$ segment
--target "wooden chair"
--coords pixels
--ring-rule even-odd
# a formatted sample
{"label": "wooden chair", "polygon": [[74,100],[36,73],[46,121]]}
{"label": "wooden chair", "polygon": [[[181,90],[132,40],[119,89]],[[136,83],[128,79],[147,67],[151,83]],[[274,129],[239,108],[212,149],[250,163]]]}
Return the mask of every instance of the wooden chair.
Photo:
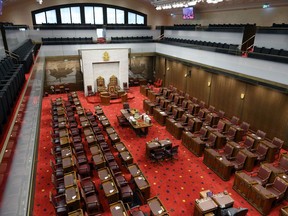
{"label": "wooden chair", "polygon": [[123,82],[123,90],[128,91],[129,91],[128,83],[127,82]]}
{"label": "wooden chair", "polygon": [[87,85],[87,95],[89,96],[93,96],[94,94],[94,92],[92,90],[92,86],[91,85]]}

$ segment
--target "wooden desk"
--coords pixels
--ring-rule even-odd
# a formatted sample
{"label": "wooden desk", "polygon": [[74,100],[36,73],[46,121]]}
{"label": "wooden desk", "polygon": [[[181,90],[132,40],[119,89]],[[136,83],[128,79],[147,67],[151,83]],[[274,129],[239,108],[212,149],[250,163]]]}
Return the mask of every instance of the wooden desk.
{"label": "wooden desk", "polygon": [[103,182],[111,180],[112,177],[110,171],[108,167],[103,167],[105,168],[102,168],[97,171],[100,181]]}
{"label": "wooden desk", "polygon": [[81,207],[80,200],[80,196],[78,188],[78,186],[71,186],[73,187],[66,188],[65,190],[66,204],[67,202],[68,211],[71,212],[77,210]]}
{"label": "wooden desk", "polygon": [[216,204],[218,205],[219,209],[220,210],[226,208],[232,207],[234,203],[234,201],[229,194],[221,193],[217,193],[219,194],[215,194],[211,197]]}
{"label": "wooden desk", "polygon": [[232,157],[235,157],[239,151],[243,149],[243,147],[242,147],[237,143],[233,141],[230,141],[225,144],[228,145],[229,145],[234,148],[233,149]]}
{"label": "wooden desk", "polygon": [[143,110],[149,115],[153,115],[154,109],[154,108],[156,105],[155,103],[149,100],[144,99],[143,102]]}
{"label": "wooden desk", "polygon": [[146,155],[149,159],[151,156],[151,152],[156,149],[163,148],[171,148],[172,146],[172,142],[168,139],[164,140],[156,141],[153,140],[153,141],[146,142]]}
{"label": "wooden desk", "polygon": [[103,115],[104,114],[102,108],[95,110],[95,114],[98,116]]}
{"label": "wooden desk", "polygon": [[[79,119],[81,123],[89,120],[87,118],[84,114],[83,116],[84,112],[84,110],[82,115],[82,113],[80,114],[78,113],[79,111],[76,112],[79,114],[77,115],[81,115],[79,118]],[[81,109],[81,111],[82,111],[82,110]]]}
{"label": "wooden desk", "polygon": [[217,161],[218,159],[216,158],[221,156],[216,150],[209,148],[205,148],[204,153],[203,163],[208,167],[214,171],[214,170],[218,170],[218,166],[217,168],[219,162]]}
{"label": "wooden desk", "polygon": [[213,132],[213,134],[215,134],[217,138],[216,137],[215,146],[216,149],[220,149],[224,147],[226,143],[226,137],[224,135],[217,131]]}
{"label": "wooden desk", "polygon": [[117,142],[116,144],[115,142],[115,147],[116,149],[119,153],[123,151],[126,151],[127,149],[123,142]]}
{"label": "wooden desk", "polygon": [[166,125],[166,117],[168,116],[167,113],[159,108],[156,108],[156,106],[153,110],[153,116],[156,121],[161,125],[163,126]]}
{"label": "wooden desk", "polygon": [[256,159],[257,159],[257,155],[255,155],[255,154],[251,152],[246,149],[242,149],[241,152],[243,153],[247,156],[244,167],[245,170],[250,172],[251,171],[252,171],[255,165]]}
{"label": "wooden desk", "polygon": [[192,133],[188,131],[183,131],[182,134],[182,144],[190,151],[192,151],[192,138],[194,137]]}
{"label": "wooden desk", "polygon": [[82,129],[83,128],[90,127],[90,122],[88,120],[86,121],[81,122]]}
{"label": "wooden desk", "polygon": [[106,116],[104,114],[99,116],[98,115],[98,119],[101,123],[101,121],[108,120]]}
{"label": "wooden desk", "polygon": [[147,200],[148,207],[149,205],[151,215],[156,216],[169,215],[166,209],[158,197],[154,197]]}
{"label": "wooden desk", "polygon": [[110,126],[111,125],[109,121],[110,120],[105,120],[101,121],[102,126],[105,128]]}
{"label": "wooden desk", "polygon": [[234,168],[233,164],[224,157],[220,156],[222,157],[217,157],[216,160],[217,165],[216,165],[214,170],[216,174],[225,181],[228,181],[230,178],[232,174],[233,168]]}
{"label": "wooden desk", "polygon": [[72,153],[72,151],[70,146],[66,147],[61,149],[61,157],[63,158],[67,157],[71,157]]}
{"label": "wooden desk", "polygon": [[104,182],[102,182],[102,186],[104,191],[104,193],[107,199],[109,204],[116,202],[119,200],[119,193],[117,187],[112,179]]}
{"label": "wooden desk", "polygon": [[129,151],[124,151],[120,152],[120,157],[123,165],[127,167],[129,165],[133,163],[133,157],[130,153]]}
{"label": "wooden desk", "polygon": [[175,119],[171,118],[166,118],[166,129],[172,136],[175,130],[175,127],[174,126],[177,122]]}
{"label": "wooden desk", "polygon": [[134,178],[138,176],[142,175],[142,172],[137,164],[131,164],[127,166],[127,168],[130,173],[132,178]]}
{"label": "wooden desk", "polygon": [[236,129],[236,133],[234,139],[235,142],[239,142],[242,141],[244,134],[245,136],[244,130],[237,125],[233,125],[230,127],[234,127],[232,128]]}
{"label": "wooden desk", "polygon": [[110,204],[110,209],[112,216],[128,216],[128,214],[122,201],[120,201]]}
{"label": "wooden desk", "polygon": [[264,215],[268,215],[272,207],[272,205],[276,199],[276,196],[267,190],[262,185],[258,184],[252,186],[251,200],[250,204],[252,204],[258,211]]}
{"label": "wooden desk", "polygon": [[150,185],[146,178],[145,178],[143,174],[141,175],[140,175],[134,178],[134,180],[138,190],[140,191],[145,201],[150,197]]}
{"label": "wooden desk", "polygon": [[94,135],[90,135],[85,137],[88,145],[89,147],[95,145],[97,143],[96,140],[96,139]]}
{"label": "wooden desk", "polygon": [[67,126],[66,122],[62,122],[58,123],[58,128],[61,129],[66,129],[67,127]]}
{"label": "wooden desk", "polygon": [[150,91],[149,87],[148,87],[145,85],[141,85],[140,88],[140,93],[145,96],[149,95],[148,94],[149,89]]}
{"label": "wooden desk", "polygon": [[93,131],[91,127],[86,127],[88,128],[84,128],[84,133],[85,137],[89,136],[94,135]]}
{"label": "wooden desk", "polygon": [[130,113],[128,110],[122,109],[120,111],[123,116],[127,119],[130,124],[130,125],[138,136],[146,136],[148,133],[148,128],[152,126],[152,123],[145,122],[142,118],[139,118],[137,119],[133,117],[133,109],[131,109]]}
{"label": "wooden desk", "polygon": [[69,135],[68,129],[66,128],[59,130],[59,136],[60,138],[64,137],[68,137]]}
{"label": "wooden desk", "polygon": [[270,163],[274,162],[276,154],[276,152],[278,148],[277,146],[266,140],[262,140],[261,143],[262,143],[269,148],[268,149],[268,150],[265,160],[266,161]]}
{"label": "wooden desk", "polygon": [[93,155],[97,155],[97,154],[101,153],[101,150],[99,146],[97,145],[90,147],[90,151],[92,155],[93,157]]}
{"label": "wooden desk", "polygon": [[62,159],[62,164],[64,173],[68,173],[73,171],[74,169],[74,163],[72,159],[72,157],[66,157]]}
{"label": "wooden desk", "polygon": [[84,216],[83,210],[81,209],[79,209],[72,212],[70,212],[69,211],[68,216]]}
{"label": "wooden desk", "polygon": [[253,144],[252,149],[256,149],[261,141],[264,140],[262,138],[253,133],[248,133],[247,136],[248,136],[255,140],[254,145]]}
{"label": "wooden desk", "polygon": [[118,142],[120,142],[120,138],[117,133],[110,133],[112,134],[108,134],[108,136],[110,140],[112,145],[114,145]]}
{"label": "wooden desk", "polygon": [[203,155],[206,144],[205,144],[206,142],[200,139],[202,138],[198,137],[194,137],[196,138],[192,138],[191,141],[191,148],[188,150],[191,150],[193,154],[197,156],[197,157],[201,157]]}
{"label": "wooden desk", "polygon": [[206,198],[200,199],[195,201],[194,214],[192,215],[197,216],[204,216],[205,214],[212,213],[216,213],[216,211],[218,207],[216,203],[210,198],[212,197],[208,197]]}
{"label": "wooden desk", "polygon": [[284,170],[280,169],[279,168],[274,166],[273,163],[265,163],[263,164],[266,168],[267,167],[268,170],[272,170],[270,171],[272,172],[270,177],[268,181],[270,183],[274,182],[275,178],[280,175],[285,173]]}
{"label": "wooden desk", "polygon": [[108,135],[113,133],[117,133],[116,132],[113,127],[108,127],[107,126],[106,131]]}
{"label": "wooden desk", "polygon": [[105,167],[106,163],[106,162],[103,155],[102,154],[102,153],[94,155],[93,154],[92,159],[93,160],[95,167],[95,169],[99,169]]}
{"label": "wooden desk", "polygon": [[64,175],[64,184],[65,188],[66,188],[70,187],[75,186],[77,185],[77,181],[76,172],[74,171],[70,173]]}
{"label": "wooden desk", "polygon": [[252,179],[249,175],[242,171],[236,171],[233,185],[233,189],[237,191],[240,195],[246,199],[246,200],[251,201],[251,194],[252,192],[251,187],[256,184],[258,184],[258,182]]}

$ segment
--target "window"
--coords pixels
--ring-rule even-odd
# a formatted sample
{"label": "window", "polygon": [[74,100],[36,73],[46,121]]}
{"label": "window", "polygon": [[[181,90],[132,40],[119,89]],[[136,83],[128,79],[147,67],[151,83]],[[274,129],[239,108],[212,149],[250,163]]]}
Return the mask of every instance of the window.
{"label": "window", "polygon": [[93,4],[83,5],[82,3],[78,5],[76,4],[68,4],[59,6],[55,6],[55,8],[43,8],[32,12],[33,19],[34,23],[39,25],[44,24],[82,24],[91,24],[100,26],[108,24],[123,25],[123,24],[128,25],[145,25],[146,15],[142,14],[141,13],[127,8],[108,6],[103,6],[103,4]]}
{"label": "window", "polygon": [[93,7],[84,7],[85,19],[85,24],[94,24],[94,16]]}
{"label": "window", "polygon": [[116,22],[115,9],[113,8],[107,8],[107,24],[115,24]]}
{"label": "window", "polygon": [[144,16],[138,15],[136,16],[137,20],[137,24],[144,24]]}
{"label": "window", "polygon": [[56,12],[55,10],[48,10],[50,11],[42,12],[35,14],[35,18],[36,24],[47,24],[45,23],[53,24],[57,23]]}
{"label": "window", "polygon": [[46,11],[46,15],[47,23],[52,24],[56,24],[57,23],[56,12],[55,10],[48,10],[50,11]]}
{"label": "window", "polygon": [[61,19],[61,23],[64,24],[77,24],[81,23],[80,7],[68,7],[66,8],[62,8],[60,9]]}
{"label": "window", "polygon": [[71,21],[70,8],[62,8],[60,9],[61,17],[61,23],[64,24],[71,24]]}
{"label": "window", "polygon": [[128,24],[136,24],[136,14],[134,13],[128,12]]}
{"label": "window", "polygon": [[95,22],[95,24],[104,24],[103,17],[103,7],[94,7]]}
{"label": "window", "polygon": [[71,7],[71,16],[72,20],[71,18],[73,24],[80,24],[81,22],[81,20],[80,7]]}
{"label": "window", "polygon": [[121,10],[117,9],[116,12],[116,23],[119,24],[124,24],[125,23],[124,12],[125,11]]}
{"label": "window", "polygon": [[45,24],[46,23],[46,19],[45,12],[43,12],[35,14],[35,18],[36,24],[43,24],[44,23]]}
{"label": "window", "polygon": [[130,12],[128,12],[128,24],[144,24],[144,16],[140,15]]}

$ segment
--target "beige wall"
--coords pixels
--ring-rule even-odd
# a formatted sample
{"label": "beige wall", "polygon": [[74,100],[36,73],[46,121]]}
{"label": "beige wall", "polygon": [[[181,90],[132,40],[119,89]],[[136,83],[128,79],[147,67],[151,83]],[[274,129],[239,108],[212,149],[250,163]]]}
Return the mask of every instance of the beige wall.
{"label": "beige wall", "polygon": [[[146,14],[148,18],[148,24],[153,27],[163,25],[184,24],[191,24],[196,23],[201,25],[231,23],[255,23],[259,26],[270,26],[274,23],[288,23],[288,6],[278,7],[266,9],[247,9],[228,11],[203,13],[199,12],[195,8],[196,16],[195,20],[182,20],[182,13],[180,8],[173,17],[170,15],[171,11],[156,11],[154,7],[148,2],[141,0],[98,0],[97,3],[116,5],[136,10]],[[3,9],[3,14],[0,18],[0,21],[8,21],[17,24],[26,24],[32,27],[31,11],[51,6],[65,4],[81,2],[94,3],[96,2],[92,0],[81,1],[77,0],[63,0],[59,1],[55,0],[44,0],[44,3],[41,5],[36,2],[36,0],[20,0],[9,5],[5,5]]]}
{"label": "beige wall", "polygon": [[[251,125],[250,128],[255,131],[259,129],[266,132],[268,138],[278,137],[285,141],[286,148],[288,148],[288,137],[287,133],[288,129],[288,95],[266,87],[245,83],[237,79],[225,75],[219,74],[198,66],[188,65],[180,61],[158,56],[155,69],[156,73],[156,78],[161,78],[165,80],[165,86],[172,85],[185,92],[189,93],[191,97],[195,97],[205,102],[207,106],[211,105],[215,106],[217,110],[221,110],[225,111],[225,116],[230,118],[235,115],[240,118],[241,121],[246,121]],[[166,76],[161,76],[162,72],[165,67],[169,67],[169,71],[166,71]],[[185,77],[185,73],[191,69],[191,77]],[[245,94],[244,100],[240,98],[241,92]],[[208,86],[208,81],[211,82],[211,87]]]}
{"label": "beige wall", "polygon": [[205,13],[197,12],[197,9],[195,9],[195,20],[182,20],[182,12],[179,10],[173,18],[173,22],[177,24],[200,24],[206,26],[209,24],[222,24],[227,23],[236,24],[243,23],[241,24],[250,23],[255,23],[259,26],[270,26],[274,23],[288,23],[288,6],[284,7],[278,7],[266,9],[254,9],[226,11],[218,12],[209,12]]}
{"label": "beige wall", "polygon": [[24,24],[29,25],[32,29],[32,22],[31,11],[39,9],[56,5],[78,3],[98,3],[115,5],[139,11],[147,15],[148,20],[147,21],[148,25],[154,26],[165,25],[171,25],[171,16],[166,14],[165,12],[156,12],[155,8],[149,3],[137,0],[116,0],[118,1],[112,0],[97,0],[97,2],[92,0],[81,1],[77,0],[63,0],[59,1],[55,0],[44,0],[42,5],[38,4],[35,0],[20,0],[16,3],[4,6],[3,10],[3,14],[0,18],[0,22],[12,22],[15,24]]}

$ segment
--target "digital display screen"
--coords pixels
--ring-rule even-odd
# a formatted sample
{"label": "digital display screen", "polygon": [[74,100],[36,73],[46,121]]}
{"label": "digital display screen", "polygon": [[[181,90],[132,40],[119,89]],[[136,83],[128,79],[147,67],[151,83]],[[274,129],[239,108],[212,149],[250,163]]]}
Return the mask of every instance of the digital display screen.
{"label": "digital display screen", "polygon": [[183,8],[183,19],[186,19],[184,20],[189,19],[187,20],[191,19],[194,19],[194,8],[192,7],[185,7],[187,8]]}

